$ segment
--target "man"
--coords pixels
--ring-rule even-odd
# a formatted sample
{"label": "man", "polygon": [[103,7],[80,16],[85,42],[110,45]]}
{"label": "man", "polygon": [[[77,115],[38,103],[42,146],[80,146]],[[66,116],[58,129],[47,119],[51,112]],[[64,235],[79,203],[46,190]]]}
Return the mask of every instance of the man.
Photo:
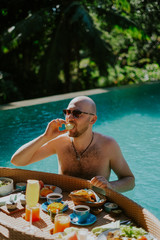
{"label": "man", "polygon": [[[135,179],[129,167],[122,154],[119,146],[116,141],[112,138],[92,131],[92,128],[97,119],[96,110],[96,106],[94,102],[91,98],[85,96],[81,96],[73,99],[69,104],[67,109],[63,110],[66,116],[65,120],[61,119],[57,119],[50,122],[47,127],[45,132],[41,136],[26,144],[16,151],[11,160],[12,163],[17,166],[24,166],[41,160],[53,154],[57,154],[59,162],[59,173],[83,178],[91,180],[91,183],[98,187],[108,187],[119,192],[124,192],[133,189],[135,184]],[[73,128],[69,130],[63,130],[61,132],[58,128],[67,123],[73,125]],[[109,183],[109,180],[111,169],[114,171],[118,178],[119,179]]]}

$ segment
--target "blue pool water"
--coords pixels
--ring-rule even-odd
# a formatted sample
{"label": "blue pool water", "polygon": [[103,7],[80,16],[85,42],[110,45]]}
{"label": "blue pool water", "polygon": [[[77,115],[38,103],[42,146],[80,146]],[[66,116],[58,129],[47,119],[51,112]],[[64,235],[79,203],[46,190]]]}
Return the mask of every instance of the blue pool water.
{"label": "blue pool water", "polygon": [[[94,126],[94,130],[114,137],[118,142],[122,150],[123,154],[136,178],[136,185],[135,189],[123,194],[125,195],[147,209],[159,219],[160,219],[160,83],[156,83],[138,86],[115,88],[108,92],[91,96],[97,105],[98,115],[98,120]],[[56,102],[15,109],[12,110],[0,111],[0,166],[15,167],[10,162],[12,154],[23,144],[35,138],[44,132],[48,122],[57,117],[63,118],[62,109],[66,107],[70,99]],[[57,157],[55,155],[36,163],[21,168],[41,171],[57,173],[58,171]],[[115,176],[112,172],[111,179],[115,179]]]}

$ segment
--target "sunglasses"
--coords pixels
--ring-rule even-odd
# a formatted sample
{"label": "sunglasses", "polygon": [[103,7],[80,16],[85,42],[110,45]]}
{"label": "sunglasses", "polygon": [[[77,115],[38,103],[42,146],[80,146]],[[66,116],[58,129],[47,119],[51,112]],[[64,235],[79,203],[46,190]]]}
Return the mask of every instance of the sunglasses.
{"label": "sunglasses", "polygon": [[81,114],[96,115],[92,113],[83,112],[79,110],[74,110],[64,109],[63,111],[64,115],[68,115],[73,114],[71,115],[75,118],[79,118]]}

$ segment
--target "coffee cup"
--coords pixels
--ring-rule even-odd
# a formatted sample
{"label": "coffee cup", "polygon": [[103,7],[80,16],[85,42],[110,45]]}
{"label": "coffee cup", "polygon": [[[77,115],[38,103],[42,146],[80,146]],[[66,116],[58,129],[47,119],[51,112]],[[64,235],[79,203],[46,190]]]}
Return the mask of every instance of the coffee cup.
{"label": "coffee cup", "polygon": [[51,193],[47,195],[47,202],[50,204],[54,202],[61,202],[63,197],[63,195],[59,193]]}
{"label": "coffee cup", "polygon": [[73,212],[78,221],[78,223],[82,223],[86,222],[87,219],[89,215],[90,211],[90,207],[85,205],[76,205],[75,207],[74,205]]}

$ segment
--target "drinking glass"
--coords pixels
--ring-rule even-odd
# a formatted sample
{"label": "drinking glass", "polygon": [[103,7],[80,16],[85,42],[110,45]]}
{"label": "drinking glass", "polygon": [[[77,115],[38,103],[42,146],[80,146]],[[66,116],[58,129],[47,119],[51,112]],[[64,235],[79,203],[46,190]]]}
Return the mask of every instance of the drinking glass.
{"label": "drinking glass", "polygon": [[38,180],[27,180],[26,195],[26,209],[28,209],[30,213],[30,218],[29,225],[26,229],[25,228],[26,232],[30,233],[34,233],[35,232],[35,228],[32,224],[32,216],[33,208],[35,208],[36,207],[39,200],[39,193],[40,189],[39,182]]}
{"label": "drinking glass", "polygon": [[54,223],[54,233],[63,232],[65,228],[70,227],[70,216],[66,214],[58,214],[55,216]]}

